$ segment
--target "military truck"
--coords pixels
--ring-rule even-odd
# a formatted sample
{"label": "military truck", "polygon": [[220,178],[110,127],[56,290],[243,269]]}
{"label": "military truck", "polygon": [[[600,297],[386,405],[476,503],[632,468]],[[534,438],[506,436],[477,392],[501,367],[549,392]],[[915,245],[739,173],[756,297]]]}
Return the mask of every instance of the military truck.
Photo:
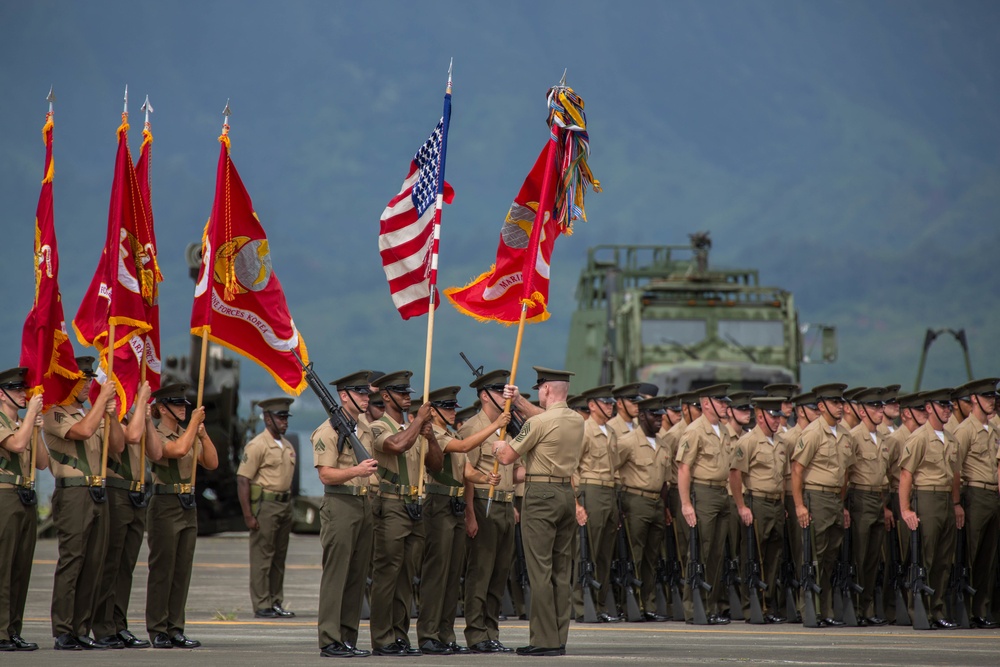
{"label": "military truck", "polygon": [[735,389],[759,390],[772,382],[799,382],[802,363],[832,363],[837,357],[836,331],[833,326],[800,324],[792,293],[782,288],[761,286],[757,269],[723,269],[709,266],[710,235],[706,232],[689,234],[689,245],[601,245],[589,249],[586,266],[581,271],[576,294],[577,308],[571,319],[566,366],[575,373],[574,386],[583,389],[606,383],[649,382],[658,385],[661,394],[674,394],[722,382],[731,383]]}

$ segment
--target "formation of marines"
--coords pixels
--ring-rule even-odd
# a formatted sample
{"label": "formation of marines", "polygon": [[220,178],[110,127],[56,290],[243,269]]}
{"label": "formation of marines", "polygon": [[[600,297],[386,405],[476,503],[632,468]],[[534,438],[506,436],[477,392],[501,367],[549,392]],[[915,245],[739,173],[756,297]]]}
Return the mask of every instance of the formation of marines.
{"label": "formation of marines", "polygon": [[[458,385],[434,390],[425,404],[411,405],[410,370],[384,374],[361,369],[331,382],[358,447],[328,420],[312,432],[313,461],[324,491],[321,513],[322,570],[318,631],[320,654],[329,657],[442,655],[516,652],[500,642],[500,621],[512,613],[529,620],[529,643],[517,655],[565,655],[570,622],[677,621],[700,624],[800,622],[811,627],[911,625],[919,629],[965,627],[998,628],[1000,517],[997,378],[981,379],[955,388],[900,395],[899,386],[867,388],[828,383],[802,393],[796,385],[768,385],[761,392],[731,391],[725,383],[661,397],[653,384],[603,385],[569,397],[571,372],[536,367],[538,402],[527,401],[503,369],[479,375],[471,385],[477,401],[460,412]],[[140,386],[134,410],[119,423],[113,382],[92,392],[89,380],[72,403],[41,414],[41,396],[27,400],[23,368],[0,372],[0,650],[37,650],[20,635],[37,525],[36,499],[26,491],[29,468],[50,469],[57,482],[51,505],[59,546],[51,613],[56,650],[201,646],[185,635],[184,613],[197,533],[194,467],[216,468],[219,458],[204,428],[204,407],[190,411],[186,385]],[[283,591],[296,451],[286,438],[292,397],[260,401],[265,430],[245,446],[237,474],[238,495],[250,537],[250,594],[256,618],[288,618]],[[133,572],[144,533],[150,546],[145,641],[126,624]],[[360,621],[369,613],[371,650],[358,647]],[[101,480],[101,451],[107,438],[108,474]],[[464,618],[464,644],[455,635],[459,607]],[[79,358],[80,368],[93,378],[93,358]],[[35,427],[44,435],[29,457]],[[415,642],[411,642],[410,621],[416,615]]]}

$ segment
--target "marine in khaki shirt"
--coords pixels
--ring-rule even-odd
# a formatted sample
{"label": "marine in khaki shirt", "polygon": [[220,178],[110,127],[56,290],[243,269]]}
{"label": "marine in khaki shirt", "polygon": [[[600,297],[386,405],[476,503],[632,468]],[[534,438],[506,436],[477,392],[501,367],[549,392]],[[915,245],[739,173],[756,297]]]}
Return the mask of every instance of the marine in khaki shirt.
{"label": "marine in khaki shirt", "polygon": [[289,409],[293,399],[286,397],[279,397],[259,402],[265,429],[245,446],[237,473],[237,488],[245,523],[250,532],[250,594],[257,618],[291,618],[296,614],[284,609],[283,584],[286,558],[292,520],[291,486],[296,466],[296,455],[293,445],[284,437],[290,415]]}
{"label": "marine in khaki shirt", "polygon": [[327,418],[309,437],[313,446],[314,466],[320,481],[324,484],[324,495],[320,510],[320,541],[322,548],[322,564],[317,625],[320,653],[326,657],[365,657],[372,652],[357,647],[358,631],[367,580],[370,574],[373,539],[373,521],[369,490],[369,479],[375,472],[378,462],[369,456],[373,446],[373,436],[365,416],[370,394],[370,370],[360,370],[330,382],[337,390],[344,415],[354,422],[354,434],[363,449],[357,449],[345,438],[342,449],[338,448],[340,437]]}
{"label": "marine in khaki shirt", "polygon": [[998,378],[987,378],[967,383],[955,390],[954,397],[970,414],[954,432],[958,447],[958,466],[963,487],[961,496],[966,515],[965,533],[957,538],[967,542],[966,564],[970,569],[970,578],[976,582],[970,608],[970,626],[991,629],[997,627],[997,622],[989,618],[994,599],[994,586],[997,575],[995,566],[1000,536],[1000,499],[998,495],[998,474],[997,463],[1000,447],[1000,432],[989,420],[996,407]]}
{"label": "marine in khaki shirt", "polygon": [[964,526],[965,513],[960,503],[960,476],[958,466],[958,444],[945,427],[952,410],[952,389],[940,389],[923,394],[928,421],[913,433],[906,441],[900,464],[901,469],[899,499],[901,517],[911,531],[921,530],[922,560],[927,572],[927,585],[935,590],[929,601],[928,617],[934,626],[945,629],[957,627],[957,623],[946,616],[945,601],[949,573],[954,556],[956,530]]}
{"label": "marine in khaki shirt", "polygon": [[616,413],[608,422],[608,428],[620,436],[624,436],[635,428],[635,422],[638,414],[637,403],[642,397],[640,393],[641,383],[630,383],[614,389],[612,393],[616,403]]}

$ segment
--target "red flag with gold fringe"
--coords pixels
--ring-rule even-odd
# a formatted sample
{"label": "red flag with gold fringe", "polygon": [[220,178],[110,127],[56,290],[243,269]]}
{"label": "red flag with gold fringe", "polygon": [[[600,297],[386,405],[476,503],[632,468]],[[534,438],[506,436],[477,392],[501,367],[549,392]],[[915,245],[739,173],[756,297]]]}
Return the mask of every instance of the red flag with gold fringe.
{"label": "red flag with gold fringe", "polygon": [[548,301],[551,259],[556,238],[561,234],[572,234],[572,220],[585,219],[584,195],[588,186],[600,193],[600,185],[588,168],[589,142],[582,99],[570,88],[560,84],[548,92],[550,139],[539,155],[510,208],[502,226],[495,265],[464,287],[447,288],[444,293],[459,311],[481,321],[497,321],[507,325],[519,322],[523,305],[527,307],[525,322],[543,321],[549,318]]}
{"label": "red flag with gold fringe", "polygon": [[[152,301],[155,285],[154,272],[147,265],[146,251],[139,243],[137,232],[140,219],[145,224],[146,214],[128,146],[128,130],[127,113],[123,113],[122,123],[117,130],[118,146],[109,209],[107,237],[95,274],[73,322],[78,340],[82,343],[97,348],[100,358],[100,368],[107,374],[109,353],[114,349],[116,362],[122,358],[123,366],[113,365],[113,378],[117,384],[119,418],[131,407],[139,381],[139,366],[131,350],[132,340],[144,336],[150,329],[146,303]],[[108,341],[110,324],[114,324],[114,341]],[[121,356],[117,353],[120,348],[126,348]]]}
{"label": "red flag with gold fringe", "polygon": [[306,346],[290,315],[281,285],[272,267],[268,241],[249,196],[230,157],[230,140],[224,130],[217,172],[216,192],[211,215],[204,232],[202,243],[202,262],[196,287],[190,331],[197,336],[207,333],[209,339],[253,360],[269,372],[283,391],[297,396],[308,386],[302,367],[309,362]]}
{"label": "red flag with gold fringe", "polygon": [[53,113],[50,108],[42,132],[46,150],[44,172],[35,220],[34,255],[35,288],[33,306],[27,317],[23,328],[20,359],[20,365],[27,368],[27,380],[30,396],[43,391],[45,409],[55,405],[64,405],[72,402],[84,385],[83,375],[78,369],[72,344],[67,334],[58,280],[59,256],[54,225],[53,192],[54,163],[52,153],[53,129]]}

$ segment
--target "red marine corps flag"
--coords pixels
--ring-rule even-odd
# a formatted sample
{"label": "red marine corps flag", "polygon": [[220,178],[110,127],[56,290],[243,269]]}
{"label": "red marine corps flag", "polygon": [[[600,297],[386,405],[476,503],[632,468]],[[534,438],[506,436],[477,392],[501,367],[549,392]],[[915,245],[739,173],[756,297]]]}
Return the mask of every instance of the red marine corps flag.
{"label": "red marine corps flag", "polygon": [[58,279],[59,258],[54,225],[53,200],[53,187],[54,165],[52,154],[54,94],[50,91],[48,98],[50,105],[42,131],[46,152],[42,184],[36,212],[34,240],[35,276],[35,288],[33,306],[26,319],[23,330],[20,359],[20,365],[28,369],[26,380],[29,387],[29,396],[43,391],[45,410],[54,405],[64,405],[71,402],[85,383],[76,363],[74,351],[66,330]]}
{"label": "red marine corps flag", "polygon": [[[109,209],[107,237],[95,274],[73,322],[78,340],[83,344],[98,348],[102,372],[117,382],[119,419],[129,410],[139,383],[139,366],[130,349],[134,338],[141,340],[151,327],[148,321],[147,300],[151,300],[155,285],[155,275],[148,265],[145,249],[139,244],[137,230],[139,223],[145,225],[146,214],[128,145],[127,88],[122,122],[117,131],[118,145]],[[127,362],[120,367],[112,363],[109,374],[109,355],[121,348],[125,348]]]}
{"label": "red marine corps flag", "polygon": [[481,321],[492,320],[507,324],[544,321],[550,314],[547,308],[551,258],[556,238],[561,234],[572,234],[572,220],[585,219],[584,195],[588,186],[600,193],[600,184],[593,177],[587,164],[589,145],[583,101],[571,88],[561,85],[550,90],[548,94],[550,137],[514,200],[502,226],[495,264],[465,287],[445,289],[445,294],[459,311]]}
{"label": "red marine corps flag", "polygon": [[292,320],[281,285],[272,267],[267,238],[253,207],[252,202],[231,159],[227,104],[217,174],[216,192],[211,215],[204,232],[202,243],[202,262],[196,287],[190,332],[224,346],[255,361],[271,374],[284,392],[299,395],[307,385],[302,365],[309,363],[306,347]]}

